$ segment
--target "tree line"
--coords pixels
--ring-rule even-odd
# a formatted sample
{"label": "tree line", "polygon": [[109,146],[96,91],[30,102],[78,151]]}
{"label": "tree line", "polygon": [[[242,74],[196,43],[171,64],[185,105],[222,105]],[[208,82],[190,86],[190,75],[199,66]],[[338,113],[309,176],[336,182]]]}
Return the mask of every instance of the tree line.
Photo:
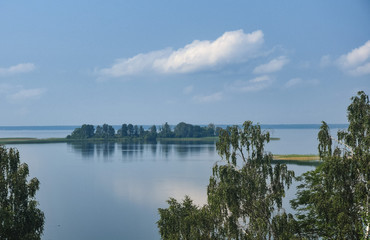
{"label": "tree line", "polygon": [[122,124],[121,128],[116,131],[112,126],[107,124],[99,125],[95,128],[95,126],[90,124],[84,124],[80,127],[75,129],[71,134],[67,136],[67,139],[111,139],[132,138],[136,138],[148,140],[156,140],[156,138],[190,138],[213,137],[217,136],[222,128],[221,127],[217,127],[212,123],[205,126],[194,125],[182,122],[176,125],[173,130],[167,122],[157,129],[153,124],[147,131],[141,126],[130,124]]}

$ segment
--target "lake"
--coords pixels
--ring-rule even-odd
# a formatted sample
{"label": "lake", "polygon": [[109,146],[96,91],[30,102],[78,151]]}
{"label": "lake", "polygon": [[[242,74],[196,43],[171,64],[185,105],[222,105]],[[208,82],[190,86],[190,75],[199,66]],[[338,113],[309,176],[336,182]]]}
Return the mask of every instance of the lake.
{"label": "lake", "polygon": [[[46,217],[43,239],[160,239],[156,223],[158,216],[157,209],[167,207],[166,201],[170,196],[180,200],[187,194],[198,204],[204,204],[206,200],[206,188],[212,171],[212,167],[219,159],[214,142],[189,142],[163,143],[159,142],[155,144],[124,143],[72,143],[32,144],[9,145],[6,147],[16,147],[20,152],[21,162],[25,162],[29,165],[31,177],[37,177],[40,181],[40,189],[37,194],[37,199]],[[277,154],[315,154],[317,150],[317,128],[299,129],[270,129],[273,137],[280,137],[280,141],[272,141],[266,146],[267,150]],[[71,131],[50,129],[44,130],[16,130],[0,130],[0,137],[22,137],[26,132],[28,137],[62,137]],[[308,170],[314,169],[315,165],[308,165],[288,164],[288,168],[295,171],[298,176]],[[287,203],[289,199],[294,198],[294,185],[288,192],[285,204],[287,211],[291,211]]]}

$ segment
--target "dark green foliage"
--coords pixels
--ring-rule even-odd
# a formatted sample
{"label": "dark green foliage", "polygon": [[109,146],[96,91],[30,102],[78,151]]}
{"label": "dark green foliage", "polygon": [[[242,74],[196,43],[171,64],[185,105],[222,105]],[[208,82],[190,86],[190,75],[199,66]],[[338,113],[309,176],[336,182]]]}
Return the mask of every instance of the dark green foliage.
{"label": "dark green foliage", "polygon": [[127,134],[129,137],[133,137],[134,135],[134,126],[132,124],[128,124],[127,129]]}
{"label": "dark green foliage", "polygon": [[29,173],[28,166],[24,163],[20,164],[19,153],[17,150],[11,148],[8,150],[1,146],[0,147],[0,239],[16,240],[23,239],[40,239],[43,231],[44,221],[44,215],[42,211],[37,208],[38,203],[35,199],[36,192],[39,188],[39,182],[37,178],[34,178],[28,181],[27,180]]}
{"label": "dark green foliage", "polygon": [[94,133],[95,129],[93,125],[85,124],[80,127],[82,128],[76,128],[72,133],[70,136],[70,138],[75,139],[85,139],[94,137]]}
{"label": "dark green foliage", "polygon": [[133,136],[136,137],[140,136],[139,135],[139,128],[136,124],[134,127],[134,132]]}
{"label": "dark green foliage", "polygon": [[141,138],[145,137],[145,131],[143,127],[141,125],[139,128],[139,137]]}
{"label": "dark green foliage", "polygon": [[122,124],[121,130],[120,128],[117,133],[118,135],[118,137],[122,138],[128,136],[128,131],[127,124]]}
{"label": "dark green foliage", "polygon": [[129,124],[122,124],[116,135],[114,128],[106,123],[102,126],[97,126],[94,133],[94,126],[85,124],[81,127],[74,130],[71,135],[67,135],[67,139],[85,140],[86,139],[101,139],[110,140],[116,138],[120,139],[124,138],[133,139],[156,140],[157,137],[164,138],[191,138],[210,137],[214,137],[219,132],[221,128],[216,129],[214,125],[210,124],[206,127],[194,126],[190,124],[180,123],[176,126],[174,131],[172,131],[170,125],[166,122],[160,129],[158,133],[152,129],[145,131],[143,127],[141,126]]}
{"label": "dark green foliage", "polygon": [[175,199],[171,198],[166,202],[169,204],[169,208],[165,209],[159,209],[159,213],[161,218],[157,223],[160,230],[160,233],[163,239],[171,239],[175,240],[182,239],[213,239],[212,234],[212,219],[208,209],[204,208],[200,208],[193,204],[191,199],[187,195],[181,204]]}
{"label": "dark green foliage", "polygon": [[193,125],[182,122],[181,122],[175,126],[173,135],[176,137],[181,138],[191,138],[208,137],[212,137],[216,136],[216,129],[214,125],[215,124],[210,124],[206,127],[201,127],[197,125]]}
{"label": "dark green foliage", "polygon": [[[260,126],[248,121],[244,123],[242,129],[236,126],[220,131],[219,141],[217,143],[217,150],[223,161],[223,165],[218,163],[214,166],[208,187],[208,204],[200,208],[193,206],[186,197],[183,204],[178,204],[173,198],[167,203],[171,206],[167,209],[159,209],[160,219],[157,223],[163,239],[264,239],[269,238],[284,239],[280,236],[292,236],[291,232],[282,231],[284,224],[289,225],[292,230],[295,226],[290,224],[292,216],[278,215],[282,205],[282,199],[285,193],[284,187],[290,184],[294,175],[293,171],[288,171],[286,165],[276,164],[274,168],[271,163],[273,155],[264,153],[264,144],[269,141],[269,133],[262,132]],[[174,209],[180,210],[187,214],[178,214]],[[188,228],[178,228],[184,224]],[[183,123],[181,127],[187,127]],[[194,233],[202,233],[197,235]]]}
{"label": "dark green foliage", "polygon": [[324,121],[318,135],[319,145],[319,153],[323,162],[316,170],[305,173],[302,177],[303,183],[299,188],[296,199],[292,201],[292,205],[298,212],[296,216],[300,236],[306,237],[310,239],[368,239],[370,218],[369,213],[369,203],[370,193],[369,189],[370,179],[370,142],[369,138],[370,122],[370,108],[368,96],[363,92],[359,92],[357,96],[353,97],[351,105],[347,109],[349,124],[348,130],[338,132],[338,146],[333,149],[329,128]]}
{"label": "dark green foliage", "polygon": [[288,171],[285,164],[276,164],[274,168],[271,163],[272,159],[272,155],[264,152],[264,144],[270,140],[269,133],[262,132],[259,125],[252,125],[252,122],[248,121],[243,124],[242,130],[236,126],[220,131],[219,142],[217,142],[217,149],[225,164],[220,165],[216,164],[213,169],[213,175],[210,179],[210,183],[208,187],[208,203],[211,211],[217,221],[217,227],[215,230],[218,234],[218,238],[222,239],[226,238],[235,239],[264,239],[273,237],[278,240],[280,232],[275,232],[276,228],[273,227],[273,222],[277,222],[276,217],[282,206],[282,199],[285,193],[284,187],[289,186],[294,175],[293,171]]}
{"label": "dark green foliage", "polygon": [[94,138],[109,139],[111,139],[115,137],[115,132],[114,128],[110,125],[106,124],[103,124],[103,126],[97,126],[95,133]]}
{"label": "dark green foliage", "polygon": [[171,128],[167,122],[162,126],[158,135],[158,136],[162,138],[170,138],[175,136],[175,134],[176,133],[172,132]]}
{"label": "dark green foliage", "polygon": [[156,140],[157,136],[157,129],[155,125],[153,125],[149,130],[148,134],[145,136],[145,140],[152,141]]}

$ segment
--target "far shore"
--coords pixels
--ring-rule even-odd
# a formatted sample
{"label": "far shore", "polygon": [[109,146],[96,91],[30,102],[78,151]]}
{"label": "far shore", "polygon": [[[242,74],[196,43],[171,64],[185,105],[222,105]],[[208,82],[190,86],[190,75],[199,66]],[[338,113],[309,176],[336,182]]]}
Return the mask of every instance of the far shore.
{"label": "far shore", "polygon": [[[78,139],[56,138],[44,138],[46,139],[34,138],[18,137],[16,138],[0,138],[0,144],[6,145],[9,144],[26,144],[49,143],[71,143],[86,142],[90,143],[113,142],[140,142],[145,140],[138,138],[125,138],[103,139]],[[316,161],[320,160],[319,155],[307,154],[287,154],[283,155],[279,154],[274,154],[272,159],[279,161]],[[201,138],[157,138],[157,141],[170,143],[173,142],[204,142],[217,141],[219,137],[205,137]],[[279,138],[271,138],[271,140],[279,140]]]}

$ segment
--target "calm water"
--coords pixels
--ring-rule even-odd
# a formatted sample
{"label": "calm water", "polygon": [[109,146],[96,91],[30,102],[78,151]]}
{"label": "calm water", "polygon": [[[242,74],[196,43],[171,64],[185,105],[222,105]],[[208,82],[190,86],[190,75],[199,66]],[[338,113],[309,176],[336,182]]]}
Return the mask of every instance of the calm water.
{"label": "calm water", "polygon": [[[155,223],[158,219],[157,208],[167,206],[165,201],[170,197],[182,199],[186,193],[198,204],[203,204],[206,200],[206,188],[214,163],[219,160],[214,143],[134,144],[109,143],[91,144],[72,144],[68,143],[11,145],[7,147],[16,147],[20,151],[21,161],[29,164],[31,177],[37,177],[41,183],[40,189],[37,194],[40,205],[46,216],[46,221],[43,239],[159,239],[158,231]],[[280,137],[281,141],[271,141],[267,148],[274,153],[316,153],[317,139],[317,129],[276,129],[271,132],[273,136]],[[295,171],[297,175],[314,168],[314,166],[288,164],[289,168]],[[39,131],[33,130],[31,137],[55,137],[55,130],[49,130]],[[294,198],[294,187],[287,194],[287,200]],[[58,134],[64,134],[63,130],[57,130]],[[0,137],[5,137],[2,130]],[[291,211],[288,206],[286,211]]]}

